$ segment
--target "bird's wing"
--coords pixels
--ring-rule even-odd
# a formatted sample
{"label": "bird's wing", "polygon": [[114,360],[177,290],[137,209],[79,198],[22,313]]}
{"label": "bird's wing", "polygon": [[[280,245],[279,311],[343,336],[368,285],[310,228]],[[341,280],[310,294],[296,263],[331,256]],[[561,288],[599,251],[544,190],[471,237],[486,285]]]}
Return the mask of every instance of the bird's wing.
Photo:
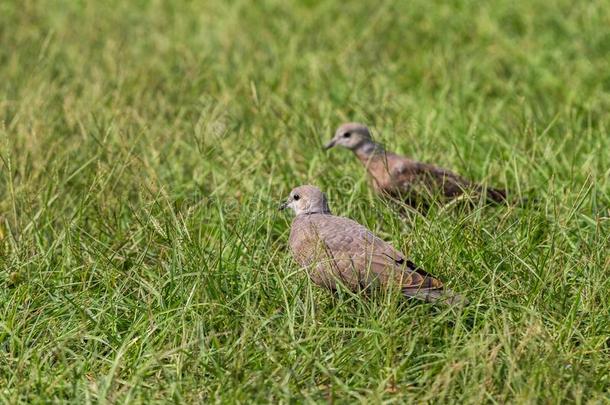
{"label": "bird's wing", "polygon": [[315,220],[315,228],[319,238],[324,244],[328,258],[332,263],[333,268],[327,267],[331,271],[336,272],[338,277],[351,288],[364,288],[377,283],[384,285],[397,284],[403,289],[437,289],[442,288],[442,282],[422,271],[391,245],[375,235],[365,227],[349,219],[329,215]]}
{"label": "bird's wing", "polygon": [[454,197],[463,193],[465,189],[471,188],[472,184],[467,180],[456,174],[446,169],[427,163],[418,162],[399,156],[394,156],[390,164],[390,173],[394,182],[404,191],[434,194],[439,193],[446,197]]}

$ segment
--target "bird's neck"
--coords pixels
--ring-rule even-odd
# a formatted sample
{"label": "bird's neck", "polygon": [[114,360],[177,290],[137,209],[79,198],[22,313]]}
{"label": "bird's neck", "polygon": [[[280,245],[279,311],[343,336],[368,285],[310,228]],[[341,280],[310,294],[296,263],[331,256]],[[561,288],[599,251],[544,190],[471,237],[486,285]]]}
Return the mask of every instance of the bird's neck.
{"label": "bird's neck", "polygon": [[371,140],[362,143],[358,148],[354,149],[354,152],[361,161],[365,163],[378,156],[382,156],[385,154],[385,150],[382,145],[378,144]]}
{"label": "bird's neck", "polygon": [[302,215],[325,214],[329,214],[331,213],[327,202],[324,199],[324,201],[316,203],[309,205],[302,209],[297,211],[296,214],[298,216]]}
{"label": "bird's neck", "polygon": [[331,213],[329,209],[322,209],[318,210],[309,210],[301,212],[300,212],[295,216],[298,217],[302,217],[317,214],[327,215],[331,215]]}

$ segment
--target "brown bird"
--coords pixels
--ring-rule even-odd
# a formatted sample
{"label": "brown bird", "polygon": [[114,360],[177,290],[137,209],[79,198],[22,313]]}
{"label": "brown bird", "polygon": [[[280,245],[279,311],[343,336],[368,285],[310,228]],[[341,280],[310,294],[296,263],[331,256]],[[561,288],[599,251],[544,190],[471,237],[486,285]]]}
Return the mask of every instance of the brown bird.
{"label": "brown bird", "polygon": [[387,288],[394,285],[406,296],[428,301],[438,301],[449,304],[465,302],[465,299],[444,287],[442,282],[421,269],[388,243],[378,237],[365,227],[350,219],[332,215],[325,194],[312,185],[303,185],[292,190],[287,201],[281,205],[280,209],[291,208],[296,215],[292,223],[289,244],[294,258],[301,266],[306,267],[313,282],[320,286],[333,290],[337,289],[337,283],[341,283],[352,291],[367,291],[374,287]]}
{"label": "brown bird", "polygon": [[474,183],[446,169],[431,164],[419,162],[415,160],[386,151],[383,146],[373,141],[369,130],[365,125],[357,123],[345,123],[338,128],[332,140],[324,146],[327,150],[337,145],[352,150],[367,170],[376,192],[405,201],[409,206],[426,208],[433,201],[447,202],[463,195],[479,199],[482,195],[487,202],[500,203],[507,203],[506,190],[490,188]]}

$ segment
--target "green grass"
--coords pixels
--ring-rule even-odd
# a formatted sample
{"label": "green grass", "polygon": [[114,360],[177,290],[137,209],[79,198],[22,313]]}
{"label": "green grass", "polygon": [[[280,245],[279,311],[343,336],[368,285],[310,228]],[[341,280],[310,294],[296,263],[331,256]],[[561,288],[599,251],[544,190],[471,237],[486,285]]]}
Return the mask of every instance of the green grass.
{"label": "green grass", "polygon": [[[241,402],[362,401],[599,403],[610,401],[610,134],[610,8],[607,1],[383,2],[373,5],[327,1],[195,2],[145,1],[9,1],[0,2],[0,399],[7,402]],[[456,310],[403,301],[389,293],[367,299],[343,293],[336,297],[312,285],[290,256],[287,245],[290,217],[275,210],[293,186],[315,183],[328,193],[333,211],[366,224],[473,302],[467,309]],[[538,208],[482,208],[467,212],[434,209],[427,217],[400,218],[370,191],[358,162],[346,150],[324,153],[320,147],[339,123],[349,120],[366,122],[390,149],[451,168],[469,177],[538,197]]]}

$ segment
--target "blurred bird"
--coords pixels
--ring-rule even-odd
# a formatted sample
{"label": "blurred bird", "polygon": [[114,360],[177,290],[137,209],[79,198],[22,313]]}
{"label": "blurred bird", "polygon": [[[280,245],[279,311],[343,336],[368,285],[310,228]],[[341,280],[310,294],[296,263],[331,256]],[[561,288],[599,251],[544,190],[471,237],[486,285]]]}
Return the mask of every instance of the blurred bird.
{"label": "blurred bird", "polygon": [[347,123],[340,126],[336,131],[332,140],[324,146],[327,150],[337,145],[352,150],[368,171],[375,191],[383,195],[399,199],[416,208],[420,207],[425,209],[434,201],[445,203],[462,196],[474,199],[484,198],[489,203],[507,203],[506,190],[485,187],[470,181],[446,169],[430,164],[421,162],[386,151],[383,146],[373,141],[369,130],[365,125],[358,123]]}
{"label": "blurred bird", "polygon": [[280,209],[291,208],[296,215],[292,223],[289,243],[293,256],[300,265],[310,269],[310,278],[318,285],[332,290],[336,290],[338,282],[354,292],[366,291],[375,286],[387,288],[393,285],[399,288],[403,295],[427,301],[436,301],[448,304],[466,303],[465,299],[444,287],[442,282],[421,269],[388,243],[378,237],[365,227],[350,219],[332,215],[325,195],[316,187],[309,185],[303,185],[292,190],[287,201],[281,205]]}

